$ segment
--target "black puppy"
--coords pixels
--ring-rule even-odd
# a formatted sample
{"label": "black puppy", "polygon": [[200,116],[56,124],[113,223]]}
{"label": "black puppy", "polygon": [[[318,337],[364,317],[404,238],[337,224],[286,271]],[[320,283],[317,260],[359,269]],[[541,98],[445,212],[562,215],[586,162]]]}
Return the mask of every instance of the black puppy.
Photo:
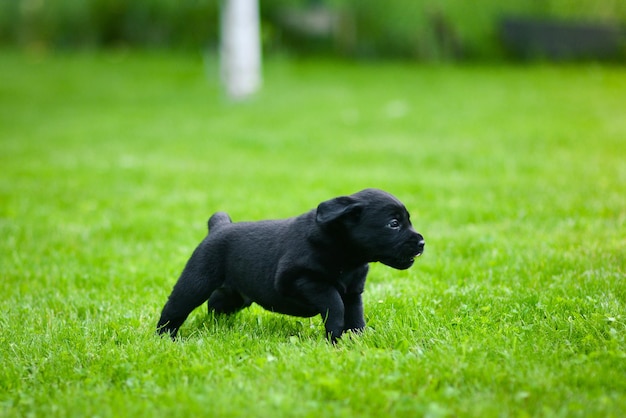
{"label": "black puppy", "polygon": [[208,221],[209,233],[192,254],[162,311],[158,326],[158,333],[168,333],[174,339],[179,328],[194,308],[208,300],[209,311],[226,314],[237,312],[254,302],[271,311],[302,317],[322,316],[328,338],[334,342],[346,330],[361,331],[365,326],[361,295],[364,289],[369,262],[378,261],[397,269],[408,269],[423,251],[425,242],[422,236],[413,229],[405,206],[391,194],[375,189],[367,189],[349,196],[338,197],[321,203],[317,208],[297,217],[287,219],[233,223],[226,213],[216,212]]}

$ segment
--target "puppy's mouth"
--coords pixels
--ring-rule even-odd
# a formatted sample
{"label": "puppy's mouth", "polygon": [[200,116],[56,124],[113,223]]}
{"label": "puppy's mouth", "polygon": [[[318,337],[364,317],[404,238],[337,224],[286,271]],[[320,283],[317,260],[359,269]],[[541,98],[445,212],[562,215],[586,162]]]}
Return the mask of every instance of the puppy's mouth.
{"label": "puppy's mouth", "polygon": [[410,256],[410,261],[413,262],[414,262],[416,258],[420,257],[423,253],[421,250],[420,252],[411,257]]}
{"label": "puppy's mouth", "polygon": [[424,243],[422,239],[418,244],[418,248],[414,249],[414,253],[409,253],[409,255],[401,255],[394,257],[385,258],[379,261],[390,267],[401,270],[407,269],[413,265],[416,259],[422,255],[424,251]]}
{"label": "puppy's mouth", "polygon": [[421,256],[423,252],[420,252],[414,255],[407,257],[401,258],[397,258],[381,259],[380,262],[390,267],[401,270],[407,269],[413,265],[415,261],[415,259]]}
{"label": "puppy's mouth", "polygon": [[415,259],[419,257],[423,254],[423,250],[420,250],[418,253],[408,258],[410,259],[406,260],[408,261],[412,264],[414,263]]}

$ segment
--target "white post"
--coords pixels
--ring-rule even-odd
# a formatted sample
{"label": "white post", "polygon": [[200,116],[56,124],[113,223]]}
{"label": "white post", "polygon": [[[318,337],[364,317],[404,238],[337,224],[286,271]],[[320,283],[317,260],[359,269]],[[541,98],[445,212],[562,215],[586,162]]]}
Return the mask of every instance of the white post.
{"label": "white post", "polygon": [[221,23],[221,64],[221,76],[228,96],[236,100],[244,99],[257,91],[261,83],[261,52],[259,6],[258,0],[222,0]]}

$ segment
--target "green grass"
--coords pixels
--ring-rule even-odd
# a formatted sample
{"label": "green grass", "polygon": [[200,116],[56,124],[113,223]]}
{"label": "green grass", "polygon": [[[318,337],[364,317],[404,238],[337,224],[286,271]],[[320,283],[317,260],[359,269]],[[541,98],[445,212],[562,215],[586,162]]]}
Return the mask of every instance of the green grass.
{"label": "green grass", "polygon": [[[626,409],[626,142],[626,69],[617,67],[461,67],[267,60],[263,93],[246,104],[231,104],[220,95],[215,60],[179,55],[117,53],[47,56],[30,56],[3,51],[0,60],[0,416],[234,416],[275,417],[621,416]],[[161,308],[190,253],[205,234],[206,221],[212,212],[226,209],[236,221],[294,216],[331,197],[369,187],[385,188],[407,203],[416,227],[427,238],[427,253],[407,272],[373,264],[364,296],[369,331],[333,346],[324,341],[322,320],[294,318],[270,313],[254,307],[226,320],[207,316],[205,305],[192,313],[176,343],[153,335]]]}

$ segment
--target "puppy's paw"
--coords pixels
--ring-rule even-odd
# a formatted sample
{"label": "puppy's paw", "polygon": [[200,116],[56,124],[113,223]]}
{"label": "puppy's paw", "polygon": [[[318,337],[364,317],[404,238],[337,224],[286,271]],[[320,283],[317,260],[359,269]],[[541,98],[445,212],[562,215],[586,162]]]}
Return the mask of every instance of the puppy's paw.
{"label": "puppy's paw", "polygon": [[349,328],[343,331],[346,332],[350,332],[354,334],[361,334],[365,331],[365,327],[363,326],[364,327],[359,327]]}
{"label": "puppy's paw", "polygon": [[166,327],[162,327],[157,329],[156,334],[160,337],[169,337],[174,342],[177,338],[177,329],[174,330],[165,328]]}
{"label": "puppy's paw", "polygon": [[338,330],[331,331],[327,330],[326,334],[327,340],[333,344],[334,345],[336,345],[341,338],[343,331],[338,329]]}

